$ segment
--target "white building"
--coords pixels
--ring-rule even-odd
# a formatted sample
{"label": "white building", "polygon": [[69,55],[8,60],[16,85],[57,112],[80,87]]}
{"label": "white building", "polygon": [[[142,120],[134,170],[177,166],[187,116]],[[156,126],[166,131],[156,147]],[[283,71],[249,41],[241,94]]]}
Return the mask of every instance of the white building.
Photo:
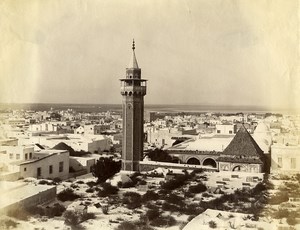
{"label": "white building", "polygon": [[271,172],[274,173],[299,173],[300,171],[300,145],[293,146],[281,144],[275,144],[271,146]]}
{"label": "white building", "polygon": [[216,134],[219,135],[234,135],[237,131],[237,126],[234,124],[216,124]]}

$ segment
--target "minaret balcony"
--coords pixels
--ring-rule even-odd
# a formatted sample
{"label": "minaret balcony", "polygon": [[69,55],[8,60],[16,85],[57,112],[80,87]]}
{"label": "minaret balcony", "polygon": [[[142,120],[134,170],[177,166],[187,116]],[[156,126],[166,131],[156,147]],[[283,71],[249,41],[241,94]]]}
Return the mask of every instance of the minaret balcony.
{"label": "minaret balcony", "polygon": [[124,95],[146,95],[146,86],[121,86],[121,94]]}

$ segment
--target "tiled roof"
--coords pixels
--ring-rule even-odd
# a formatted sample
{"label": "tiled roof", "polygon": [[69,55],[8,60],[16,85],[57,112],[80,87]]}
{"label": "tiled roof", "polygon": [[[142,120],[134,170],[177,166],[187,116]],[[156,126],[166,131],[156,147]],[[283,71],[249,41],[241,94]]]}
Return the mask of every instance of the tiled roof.
{"label": "tiled roof", "polygon": [[233,139],[230,143],[225,149],[221,155],[225,157],[227,155],[235,156],[252,157],[256,157],[260,158],[264,156],[263,152],[255,141],[243,125],[242,125],[239,130],[236,134]]}

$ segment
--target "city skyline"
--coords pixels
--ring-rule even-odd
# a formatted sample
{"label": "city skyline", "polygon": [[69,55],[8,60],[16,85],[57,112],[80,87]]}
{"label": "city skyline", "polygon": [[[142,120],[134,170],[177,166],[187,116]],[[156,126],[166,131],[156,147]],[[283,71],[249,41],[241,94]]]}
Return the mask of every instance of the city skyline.
{"label": "city skyline", "polygon": [[118,79],[124,77],[129,58],[132,38],[136,39],[136,53],[145,78],[150,80],[149,92],[144,104],[152,104],[243,105],[290,109],[300,107],[299,99],[299,49],[298,45],[299,17],[298,1],[280,1],[276,2],[264,1],[187,1],[183,2],[159,1],[128,2],[116,1],[93,1],[89,2],[75,1],[30,1],[4,1],[0,9],[4,35],[0,40],[1,44],[0,59],[2,63],[0,70],[1,95],[0,102],[9,103],[64,103],[121,104]]}

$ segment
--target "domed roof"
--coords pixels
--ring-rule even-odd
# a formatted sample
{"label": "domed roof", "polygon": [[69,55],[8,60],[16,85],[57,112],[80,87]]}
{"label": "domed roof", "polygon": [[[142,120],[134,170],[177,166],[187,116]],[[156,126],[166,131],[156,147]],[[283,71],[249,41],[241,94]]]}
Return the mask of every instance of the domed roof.
{"label": "domed roof", "polygon": [[269,133],[270,131],[270,129],[268,125],[263,122],[260,122],[257,126],[255,130],[254,129],[254,134],[259,133]]}

